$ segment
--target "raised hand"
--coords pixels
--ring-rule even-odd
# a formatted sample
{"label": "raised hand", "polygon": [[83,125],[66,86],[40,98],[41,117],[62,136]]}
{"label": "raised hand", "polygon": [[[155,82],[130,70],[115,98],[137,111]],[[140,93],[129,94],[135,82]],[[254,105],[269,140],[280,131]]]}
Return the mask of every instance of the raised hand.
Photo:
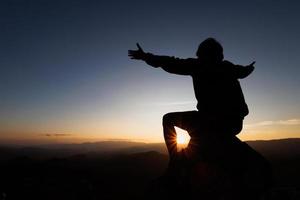
{"label": "raised hand", "polygon": [[129,50],[128,52],[128,56],[132,59],[143,60],[145,58],[146,54],[143,50],[138,43],[136,43],[138,50]]}
{"label": "raised hand", "polygon": [[254,67],[255,61],[250,64],[246,66],[251,70],[251,73],[254,69]]}
{"label": "raised hand", "polygon": [[254,66],[254,65],[256,62],[257,61],[253,61],[252,63],[247,66],[255,67]]}

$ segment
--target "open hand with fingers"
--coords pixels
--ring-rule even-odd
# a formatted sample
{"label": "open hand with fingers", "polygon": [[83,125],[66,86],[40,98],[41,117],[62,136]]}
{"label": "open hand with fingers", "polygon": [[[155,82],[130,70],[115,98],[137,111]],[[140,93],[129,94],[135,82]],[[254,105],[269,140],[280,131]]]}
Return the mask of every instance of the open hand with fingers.
{"label": "open hand with fingers", "polygon": [[132,59],[140,60],[144,60],[144,59],[146,56],[146,54],[137,42],[136,44],[138,48],[137,50],[129,50],[128,52],[128,56]]}

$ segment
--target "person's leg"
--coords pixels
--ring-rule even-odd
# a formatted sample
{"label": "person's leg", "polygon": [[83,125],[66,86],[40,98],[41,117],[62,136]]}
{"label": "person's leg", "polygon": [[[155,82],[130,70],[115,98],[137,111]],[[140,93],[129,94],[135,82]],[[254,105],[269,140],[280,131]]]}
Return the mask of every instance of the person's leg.
{"label": "person's leg", "polygon": [[164,136],[165,142],[167,147],[171,162],[176,158],[177,152],[177,148],[176,135],[175,126],[176,126],[185,130],[190,130],[193,123],[193,122],[197,121],[198,116],[198,112],[196,111],[187,111],[185,112],[178,112],[168,113],[163,116],[163,126]]}
{"label": "person's leg", "polygon": [[229,116],[225,118],[221,118],[215,121],[217,122],[214,123],[219,124],[219,126],[215,126],[218,128],[214,131],[219,134],[218,135],[218,136],[229,137],[231,137],[239,134],[241,131],[243,127],[243,118],[237,117],[231,117]]}

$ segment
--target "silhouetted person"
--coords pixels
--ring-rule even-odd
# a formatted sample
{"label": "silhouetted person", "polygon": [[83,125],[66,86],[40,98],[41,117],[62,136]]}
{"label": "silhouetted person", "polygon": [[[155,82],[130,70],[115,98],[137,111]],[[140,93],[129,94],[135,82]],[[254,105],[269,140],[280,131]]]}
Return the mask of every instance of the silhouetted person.
{"label": "silhouetted person", "polygon": [[202,133],[209,134],[224,134],[237,135],[242,129],[243,119],[248,113],[248,108],[245,102],[241,87],[238,80],[247,77],[254,69],[254,62],[247,66],[236,65],[223,59],[223,49],[220,43],[212,38],[208,38],[200,44],[196,54],[197,58],[191,58],[183,59],[167,56],[160,56],[149,53],[145,53],[138,43],[138,50],[129,50],[129,55],[132,59],[143,60],[148,64],[156,68],[160,67],[170,73],[191,76],[193,80],[194,90],[197,101],[197,111],[176,112],[165,114],[163,118],[164,137],[170,157],[170,162],[169,167],[176,160],[177,150],[176,135],[175,126],[187,130],[191,136],[192,139]]}

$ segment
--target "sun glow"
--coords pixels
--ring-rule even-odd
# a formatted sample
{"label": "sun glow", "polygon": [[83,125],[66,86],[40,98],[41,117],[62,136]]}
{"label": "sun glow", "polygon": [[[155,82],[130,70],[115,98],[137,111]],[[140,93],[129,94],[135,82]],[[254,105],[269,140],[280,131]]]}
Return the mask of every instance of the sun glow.
{"label": "sun glow", "polygon": [[178,145],[180,148],[184,148],[187,147],[188,144],[190,140],[190,138],[189,134],[185,131],[181,129],[176,127],[175,129],[176,129],[177,136],[176,140]]}

